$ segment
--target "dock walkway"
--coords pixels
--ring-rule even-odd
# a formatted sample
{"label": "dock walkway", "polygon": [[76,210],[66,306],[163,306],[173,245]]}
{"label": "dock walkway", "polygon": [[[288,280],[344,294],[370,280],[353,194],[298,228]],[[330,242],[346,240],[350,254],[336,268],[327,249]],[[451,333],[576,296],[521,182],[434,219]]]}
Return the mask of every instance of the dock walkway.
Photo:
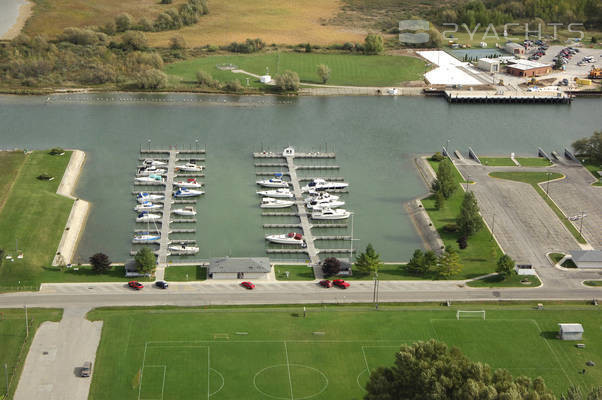
{"label": "dock walkway", "polygon": [[167,263],[168,248],[169,242],[169,233],[170,227],[171,209],[172,203],[168,200],[172,198],[173,188],[173,181],[175,177],[175,167],[177,151],[173,150],[170,150],[168,163],[165,190],[165,200],[162,218],[161,231],[161,236],[159,245],[156,275],[157,280],[164,280],[164,269]]}

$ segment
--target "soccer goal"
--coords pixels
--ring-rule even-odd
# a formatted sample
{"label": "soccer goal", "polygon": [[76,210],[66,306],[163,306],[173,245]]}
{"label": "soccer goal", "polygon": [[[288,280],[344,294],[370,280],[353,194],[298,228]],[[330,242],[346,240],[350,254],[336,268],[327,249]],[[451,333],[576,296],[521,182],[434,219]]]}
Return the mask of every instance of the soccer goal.
{"label": "soccer goal", "polygon": [[457,320],[461,320],[461,317],[474,319],[475,318],[482,318],[484,321],[486,318],[486,314],[485,310],[479,310],[475,311],[469,310],[457,310],[456,315]]}

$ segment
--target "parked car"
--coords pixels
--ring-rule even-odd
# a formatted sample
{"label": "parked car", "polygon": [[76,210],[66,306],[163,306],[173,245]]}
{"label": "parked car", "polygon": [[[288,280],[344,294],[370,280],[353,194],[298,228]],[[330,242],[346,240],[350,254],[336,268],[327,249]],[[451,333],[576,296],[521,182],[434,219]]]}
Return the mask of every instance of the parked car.
{"label": "parked car", "polygon": [[167,289],[169,285],[167,285],[169,284],[165,281],[159,280],[161,281],[156,281],[155,284],[158,288],[163,289]]}
{"label": "parked car", "polygon": [[144,285],[139,282],[135,281],[130,281],[129,283],[128,281],[128,286],[136,290],[140,290],[140,289],[144,288]]}
{"label": "parked car", "polygon": [[255,288],[255,286],[252,282],[246,281],[244,282],[242,282],[241,285],[242,286],[245,288],[250,290]]}
{"label": "parked car", "polygon": [[92,367],[92,363],[89,361],[85,361],[80,371],[80,376],[83,377],[89,377],[91,374]]}
{"label": "parked car", "polygon": [[329,288],[333,287],[333,283],[329,280],[321,280],[319,283],[322,287]]}
{"label": "parked car", "polygon": [[336,279],[332,281],[332,284],[342,289],[345,289],[349,287],[351,285],[348,283],[341,279]]}

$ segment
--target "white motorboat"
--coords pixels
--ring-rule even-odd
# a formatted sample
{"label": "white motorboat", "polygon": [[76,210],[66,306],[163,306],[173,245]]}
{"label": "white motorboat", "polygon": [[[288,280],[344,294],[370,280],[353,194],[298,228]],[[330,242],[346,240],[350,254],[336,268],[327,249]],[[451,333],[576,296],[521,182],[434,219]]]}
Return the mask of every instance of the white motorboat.
{"label": "white motorboat", "polygon": [[136,234],[133,239],[134,244],[135,243],[143,243],[154,242],[160,240],[161,238],[160,234],[156,233],[153,233],[145,232],[140,234]]}
{"label": "white motorboat", "polygon": [[196,197],[201,195],[205,193],[204,192],[199,190],[195,190],[184,188],[180,188],[174,193],[174,197],[178,198],[191,197]]}
{"label": "white motorboat", "polygon": [[333,195],[327,192],[320,192],[310,191],[310,196],[304,199],[306,203],[311,201],[326,202],[339,200],[340,198],[339,196]]}
{"label": "white motorboat", "polygon": [[311,217],[316,220],[333,220],[348,219],[351,214],[350,212],[343,209],[338,209],[324,208],[321,210],[312,212]]}
{"label": "white motorboat", "polygon": [[289,183],[283,180],[282,179],[282,175],[281,173],[277,173],[274,178],[263,180],[257,181],[256,183],[261,186],[271,188],[287,188],[289,187]]}
{"label": "white motorboat", "polygon": [[202,183],[196,182],[198,181],[194,178],[190,178],[188,179],[179,181],[175,181],[173,184],[178,187],[191,188],[200,188],[202,185]]}
{"label": "white motorboat", "polygon": [[293,198],[294,194],[288,189],[284,188],[279,188],[275,190],[263,191],[259,191],[256,193],[262,196],[276,198]]}
{"label": "white motorboat", "polygon": [[159,210],[163,208],[163,205],[159,204],[153,204],[152,202],[148,201],[144,201],[144,202],[135,206],[134,211],[140,212],[145,211],[150,211]]}
{"label": "white motorboat", "polygon": [[342,201],[333,201],[323,202],[311,201],[305,204],[308,209],[316,210],[320,210],[328,208],[334,209],[342,206],[346,203]]}
{"label": "white motorboat", "polygon": [[146,167],[139,168],[137,172],[137,174],[141,176],[160,175],[166,174],[167,170],[153,166],[144,166]]}
{"label": "white motorboat", "polygon": [[146,166],[152,166],[156,167],[161,166],[165,166],[168,164],[165,162],[152,159],[146,159],[143,161],[143,165]]}
{"label": "white motorboat", "polygon": [[188,206],[186,207],[172,210],[172,213],[183,216],[195,216],[197,213],[194,207],[190,206]]}
{"label": "white motorboat", "polygon": [[282,200],[269,197],[263,197],[260,206],[262,208],[285,208],[290,207],[294,205],[294,202],[289,200]]}
{"label": "white motorboat", "polygon": [[306,192],[315,191],[319,192],[320,191],[330,190],[337,189],[343,189],[349,186],[349,184],[344,182],[329,182],[321,178],[317,178],[310,181],[307,185],[302,188],[302,191]]}
{"label": "white motorboat", "polygon": [[141,192],[136,195],[138,203],[143,203],[149,201],[159,201],[164,199],[164,195],[155,194],[151,194],[146,192]]}
{"label": "white motorboat", "polygon": [[165,181],[163,177],[159,175],[153,174],[152,174],[148,176],[142,176],[134,178],[136,182],[147,183],[164,183]]}
{"label": "white motorboat", "polygon": [[184,164],[180,165],[176,165],[176,171],[195,172],[199,172],[204,170],[204,166],[189,162],[189,163]]}
{"label": "white motorboat", "polygon": [[146,211],[144,211],[137,215],[136,222],[150,222],[157,221],[161,219],[161,215],[159,214],[153,214]]}
{"label": "white motorboat", "polygon": [[303,238],[302,234],[293,232],[286,234],[280,234],[270,235],[266,236],[266,240],[270,242],[280,244],[295,245],[299,245],[306,248],[306,244]]}
{"label": "white motorboat", "polygon": [[168,251],[172,253],[183,254],[195,254],[199,252],[199,247],[195,246],[190,246],[183,244],[172,244],[168,246]]}

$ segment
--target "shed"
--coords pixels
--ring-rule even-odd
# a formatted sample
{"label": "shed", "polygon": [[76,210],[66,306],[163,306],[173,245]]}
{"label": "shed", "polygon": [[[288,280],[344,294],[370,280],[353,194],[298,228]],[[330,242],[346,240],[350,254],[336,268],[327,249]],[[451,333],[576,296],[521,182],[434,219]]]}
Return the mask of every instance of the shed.
{"label": "shed", "polygon": [[559,333],[560,339],[565,340],[582,340],[582,336],[584,332],[582,325],[578,323],[559,323],[559,328],[560,326]]}
{"label": "shed", "polygon": [[272,80],[271,76],[267,74],[266,75],[260,76],[260,82],[264,84],[267,84],[271,82]]}
{"label": "shed", "polygon": [[516,264],[515,267],[515,271],[518,275],[523,276],[532,275],[532,276],[536,275],[536,274],[535,270],[531,264]]}
{"label": "shed", "polygon": [[602,251],[598,250],[576,250],[568,252],[572,258],[577,268],[602,268]]}
{"label": "shed", "polygon": [[528,60],[516,60],[507,66],[506,70],[509,74],[521,77],[532,77],[544,75],[550,73],[552,70],[552,65],[540,63]]}
{"label": "shed", "polygon": [[513,55],[521,55],[525,54],[525,48],[521,45],[517,43],[511,42],[507,42],[504,47],[504,50]]}
{"label": "shed", "polygon": [[489,73],[498,73],[500,69],[500,62],[498,59],[492,58],[482,58],[478,60],[478,61],[477,67],[480,69],[485,71]]}
{"label": "shed", "polygon": [[271,265],[268,258],[236,258],[226,257],[222,258],[212,258],[207,270],[209,279],[267,279],[268,275],[271,271]]}

